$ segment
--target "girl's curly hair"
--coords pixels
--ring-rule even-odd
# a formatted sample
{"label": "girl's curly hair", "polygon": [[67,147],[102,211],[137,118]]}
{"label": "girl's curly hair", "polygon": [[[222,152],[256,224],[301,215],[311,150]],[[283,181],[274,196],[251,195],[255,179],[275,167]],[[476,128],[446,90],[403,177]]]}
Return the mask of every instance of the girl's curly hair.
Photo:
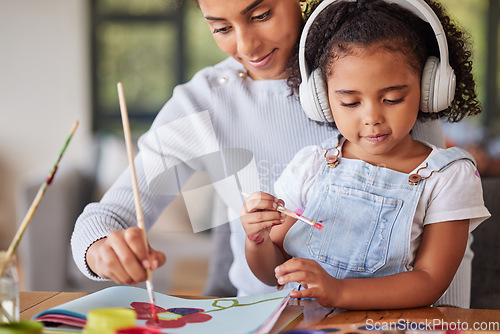
{"label": "girl's curly hair", "polygon": [[[401,52],[407,57],[410,66],[421,74],[425,63],[429,56],[435,56],[439,58],[439,49],[431,26],[409,11],[395,4],[391,4],[381,0],[359,0],[355,1],[339,1],[327,7],[316,19],[309,29],[305,53],[306,62],[311,70],[320,68],[325,81],[332,74],[328,71],[332,62],[339,57],[347,55],[356,47],[380,46],[393,51]],[[472,73],[472,54],[469,48],[468,37],[462,30],[453,23],[441,4],[433,0],[425,0],[439,18],[446,34],[448,44],[450,65],[454,69],[456,77],[456,85],[455,96],[450,107],[438,113],[429,113],[419,112],[419,118],[438,118],[447,117],[450,122],[457,122],[467,116],[475,115],[481,112],[481,108],[475,89],[475,83]],[[298,92],[301,79],[298,63],[298,43],[287,69],[289,76],[287,82],[293,92]]]}

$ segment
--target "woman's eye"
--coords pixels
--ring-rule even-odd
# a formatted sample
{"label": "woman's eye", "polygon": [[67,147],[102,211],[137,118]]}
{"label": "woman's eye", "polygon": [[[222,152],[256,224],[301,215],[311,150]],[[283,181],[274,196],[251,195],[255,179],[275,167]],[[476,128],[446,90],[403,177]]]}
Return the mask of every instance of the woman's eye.
{"label": "woman's eye", "polygon": [[253,21],[263,21],[267,20],[270,16],[271,14],[271,10],[268,10],[268,11],[262,14],[254,16],[252,18]]}
{"label": "woman's eye", "polygon": [[225,26],[227,27],[218,28],[214,28],[212,32],[213,32],[213,34],[221,33],[225,34],[223,33],[227,33],[229,32],[231,28],[230,26]]}

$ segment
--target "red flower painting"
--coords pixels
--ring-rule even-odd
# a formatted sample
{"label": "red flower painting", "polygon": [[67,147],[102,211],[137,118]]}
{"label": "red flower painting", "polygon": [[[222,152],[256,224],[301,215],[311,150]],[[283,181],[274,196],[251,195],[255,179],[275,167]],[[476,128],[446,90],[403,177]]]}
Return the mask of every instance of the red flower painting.
{"label": "red flower painting", "polygon": [[173,308],[165,309],[156,305],[155,306],[156,312],[159,318],[158,322],[155,321],[151,313],[151,304],[144,302],[133,302],[129,305],[137,312],[137,319],[146,320],[146,325],[161,328],[179,328],[184,326],[189,323],[198,323],[205,322],[212,319],[212,316],[205,314],[203,309],[195,308]]}

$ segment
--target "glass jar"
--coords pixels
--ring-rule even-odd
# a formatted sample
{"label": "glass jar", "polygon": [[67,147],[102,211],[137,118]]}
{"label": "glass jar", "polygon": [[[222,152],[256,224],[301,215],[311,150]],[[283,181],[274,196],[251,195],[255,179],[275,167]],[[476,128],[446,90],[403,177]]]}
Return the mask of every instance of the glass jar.
{"label": "glass jar", "polygon": [[5,251],[0,251],[0,270],[2,271],[0,279],[0,323],[15,322],[19,321],[19,304],[18,275],[15,256],[10,259],[7,259]]}

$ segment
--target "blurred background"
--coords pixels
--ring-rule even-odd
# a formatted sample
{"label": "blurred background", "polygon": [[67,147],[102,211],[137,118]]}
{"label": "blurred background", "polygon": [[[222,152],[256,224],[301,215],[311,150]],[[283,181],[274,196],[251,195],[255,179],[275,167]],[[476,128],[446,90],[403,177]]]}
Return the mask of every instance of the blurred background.
{"label": "blurred background", "polygon": [[[18,257],[24,290],[69,290],[90,291],[101,288],[104,284],[91,282],[78,272],[71,258],[69,240],[75,219],[88,201],[97,200],[127,165],[116,88],[117,81],[123,82],[131,125],[135,139],[148,128],[156,114],[171,95],[174,85],[188,81],[198,69],[216,63],[226,57],[214,43],[207,25],[194,1],[187,0],[179,7],[172,0],[0,0],[0,249],[6,249],[40,186],[50,170],[75,120],[79,120],[80,125],[63,158],[53,184],[49,188],[20,246]],[[449,144],[466,147],[477,156],[480,169],[484,176],[500,174],[500,108],[498,98],[499,0],[442,0],[452,16],[470,33],[474,48],[474,69],[484,113],[468,122],[444,126]],[[167,265],[155,277],[155,289],[165,293],[201,293],[211,252],[210,232],[193,234],[183,204],[177,201],[172,208],[168,208],[149,236],[152,244],[168,255]]]}

